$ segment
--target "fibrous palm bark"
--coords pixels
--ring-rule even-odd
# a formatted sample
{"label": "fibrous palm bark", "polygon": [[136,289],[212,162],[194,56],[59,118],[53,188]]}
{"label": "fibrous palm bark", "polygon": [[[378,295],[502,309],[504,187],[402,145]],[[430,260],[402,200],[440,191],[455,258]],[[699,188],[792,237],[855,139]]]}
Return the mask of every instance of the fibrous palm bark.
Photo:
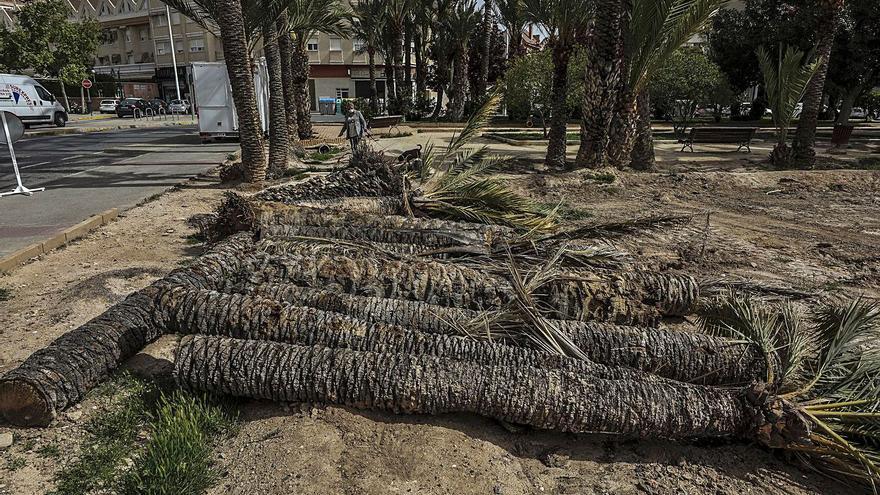
{"label": "fibrous palm bark", "polygon": [[591,33],[586,48],[586,58],[591,62],[586,65],[584,80],[584,94],[582,107],[581,142],[576,161],[576,167],[591,167],[596,168],[604,166],[606,157],[609,132],[621,82],[624,76],[623,67],[624,52],[623,43],[627,22],[625,22],[627,0],[614,0],[596,3],[596,13],[592,21]]}
{"label": "fibrous palm bark", "polygon": [[381,161],[371,160],[370,166],[355,166],[336,171],[322,177],[315,177],[300,183],[266,189],[253,197],[257,199],[286,203],[307,200],[330,199],[357,196],[377,197],[382,196],[403,196],[404,176],[398,171]]}
{"label": "fibrous palm bark", "polygon": [[[515,297],[511,284],[503,276],[454,264],[421,260],[406,260],[341,256],[320,252],[307,252],[303,254],[289,253],[282,256],[256,255],[244,262],[247,280],[255,284],[286,281],[315,288],[326,288],[352,294],[399,298],[461,308],[476,309],[498,308],[513,301]],[[608,321],[624,324],[653,324],[663,315],[685,315],[696,303],[699,291],[696,281],[688,276],[642,273],[630,274],[617,274],[604,277],[582,273],[575,273],[546,284],[535,297],[552,318]]]}
{"label": "fibrous palm bark", "polygon": [[553,71],[551,89],[551,117],[548,146],[546,154],[546,164],[551,167],[564,168],[566,163],[567,133],[568,112],[566,102],[568,91],[568,72],[571,53],[574,47],[561,40],[557,39],[551,48],[553,64]]}
{"label": "fibrous palm bark", "polygon": [[637,103],[636,132],[635,139],[630,156],[630,167],[635,170],[646,171],[654,170],[655,158],[651,125],[651,110],[650,97],[647,90],[643,90],[639,95]]}
{"label": "fibrous palm bark", "polygon": [[133,294],[87,323],[63,335],[44,348],[32,354],[23,363],[0,378],[0,415],[13,424],[33,426],[44,426],[50,423],[59,412],[82,400],[87,392],[105,378],[125,360],[141,350],[146,345],[161,335],[163,328],[153,319],[157,309],[156,299],[166,285],[182,285],[203,289],[219,289],[241,268],[238,263],[240,253],[252,247],[252,243],[245,236],[232,236],[189,267],[176,270],[161,280]]}
{"label": "fibrous palm bark", "polygon": [[607,432],[652,438],[732,437],[755,438],[761,429],[775,429],[785,433],[796,433],[803,422],[783,402],[778,420],[770,425],[764,418],[769,404],[762,398],[737,389],[724,389],[653,380],[607,380],[588,375],[524,366],[499,366],[483,365],[425,355],[381,353],[204,336],[187,336],[182,339],[177,352],[174,375],[178,385],[188,389],[283,401],[324,402],[410,413],[437,414],[451,412],[471,412],[518,424],[569,432]]}
{"label": "fibrous palm bark", "polygon": [[222,35],[227,70],[232,90],[238,118],[239,135],[246,182],[258,183],[265,180],[267,169],[262,127],[257,109],[257,102],[253,77],[247,45],[247,39],[244,29],[242,6],[239,0],[219,0],[218,15],[216,20]]}
{"label": "fibrous palm bark", "polygon": [[808,84],[803,97],[803,106],[793,141],[792,152],[795,164],[802,168],[812,168],[815,164],[815,139],[818,116],[821,109],[827,71],[834,41],[839,11],[844,4],[844,0],[823,0],[825,15],[818,24],[819,28],[819,37],[816,51],[819,62],[819,66]]}
{"label": "fibrous palm bark", "polygon": [[655,378],[630,368],[612,368],[583,360],[579,360],[521,347],[458,336],[418,332],[390,324],[367,322],[344,315],[312,308],[282,304],[263,298],[183,288],[174,288],[163,293],[159,304],[165,328],[183,334],[218,335],[250,340],[265,340],[300,345],[315,345],[364,351],[429,355],[481,364],[511,366],[532,366],[563,370],[579,374],[591,374],[607,379],[641,379],[650,380]]}
{"label": "fibrous palm bark", "polygon": [[460,121],[464,116],[465,104],[468,96],[469,88],[469,78],[467,73],[468,63],[468,55],[466,47],[459,47],[456,51],[453,64],[452,91],[450,95],[449,110],[450,119],[454,121]]}
{"label": "fibrous palm bark", "polygon": [[279,37],[274,19],[265,19],[262,28],[264,53],[267,67],[269,90],[269,175],[273,177],[281,177],[287,168],[290,155],[290,143],[285,104],[281,59],[278,40]]}
{"label": "fibrous palm bark", "polygon": [[[767,360],[760,348],[754,344],[701,334],[652,328],[631,327],[595,322],[581,322],[562,320],[545,320],[547,324],[554,325],[577,345],[591,361],[609,366],[625,366],[679,381],[714,385],[747,384],[767,376]],[[503,334],[492,327],[493,314],[396,299],[358,296],[285,284],[242,286],[245,293],[294,304],[343,314],[368,322],[392,324],[416,331],[447,334],[461,334],[461,327],[471,327],[472,335],[478,335],[477,325],[486,325],[490,333],[499,337]]]}
{"label": "fibrous palm bark", "polygon": [[279,34],[278,38],[279,54],[281,61],[281,67],[285,110],[291,154],[291,158],[303,156],[305,151],[299,139],[296,101],[295,100],[295,89],[291,64],[292,60],[293,44],[288,30],[287,11],[283,10],[276,23]]}
{"label": "fibrous palm bark", "polygon": [[308,82],[310,71],[310,67],[308,55],[305,48],[304,41],[298,39],[292,44],[291,69],[297,120],[297,126],[298,134],[300,139],[308,139],[312,137],[311,110]]}

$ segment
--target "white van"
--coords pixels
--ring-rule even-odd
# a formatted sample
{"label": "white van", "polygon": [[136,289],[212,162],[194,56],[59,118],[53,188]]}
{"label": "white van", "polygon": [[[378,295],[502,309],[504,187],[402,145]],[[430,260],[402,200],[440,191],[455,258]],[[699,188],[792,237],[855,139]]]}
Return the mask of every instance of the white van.
{"label": "white van", "polygon": [[59,127],[64,127],[68,119],[67,112],[58,100],[36,81],[28,76],[8,74],[0,74],[0,109],[17,115],[26,127],[36,124],[54,124]]}

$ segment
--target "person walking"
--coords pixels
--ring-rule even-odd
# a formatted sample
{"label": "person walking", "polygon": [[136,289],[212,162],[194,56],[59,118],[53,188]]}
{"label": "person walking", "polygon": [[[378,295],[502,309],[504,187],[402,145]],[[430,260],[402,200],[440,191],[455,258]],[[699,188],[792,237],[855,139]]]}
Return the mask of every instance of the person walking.
{"label": "person walking", "polygon": [[340,137],[345,134],[350,143],[353,157],[359,153],[359,144],[362,137],[367,132],[367,123],[362,113],[354,108],[354,105],[349,102],[346,105],[346,116],[343,127],[339,134]]}

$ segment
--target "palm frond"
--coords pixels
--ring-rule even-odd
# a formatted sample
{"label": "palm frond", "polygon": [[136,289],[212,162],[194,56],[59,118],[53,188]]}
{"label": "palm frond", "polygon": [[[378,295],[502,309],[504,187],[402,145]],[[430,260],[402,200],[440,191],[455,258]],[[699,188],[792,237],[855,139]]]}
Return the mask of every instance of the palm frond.
{"label": "palm frond", "polygon": [[757,55],[775,125],[779,133],[780,140],[784,140],[787,129],[791,121],[796,106],[803,96],[809,82],[819,67],[819,60],[805,65],[805,54],[794,47],[789,47],[783,50],[780,44],[778,59],[775,63],[766,49],[760,46],[757,51]]}

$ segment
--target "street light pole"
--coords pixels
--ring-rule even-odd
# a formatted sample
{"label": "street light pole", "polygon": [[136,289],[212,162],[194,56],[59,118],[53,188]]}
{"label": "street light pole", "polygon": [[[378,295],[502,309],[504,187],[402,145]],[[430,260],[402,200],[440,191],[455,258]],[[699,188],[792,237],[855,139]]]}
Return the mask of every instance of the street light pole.
{"label": "street light pole", "polygon": [[175,83],[177,98],[179,101],[181,98],[179,80],[177,71],[176,56],[176,52],[173,34],[171,18],[170,8],[166,3],[166,12],[168,27],[170,41],[171,47],[173,68]]}

